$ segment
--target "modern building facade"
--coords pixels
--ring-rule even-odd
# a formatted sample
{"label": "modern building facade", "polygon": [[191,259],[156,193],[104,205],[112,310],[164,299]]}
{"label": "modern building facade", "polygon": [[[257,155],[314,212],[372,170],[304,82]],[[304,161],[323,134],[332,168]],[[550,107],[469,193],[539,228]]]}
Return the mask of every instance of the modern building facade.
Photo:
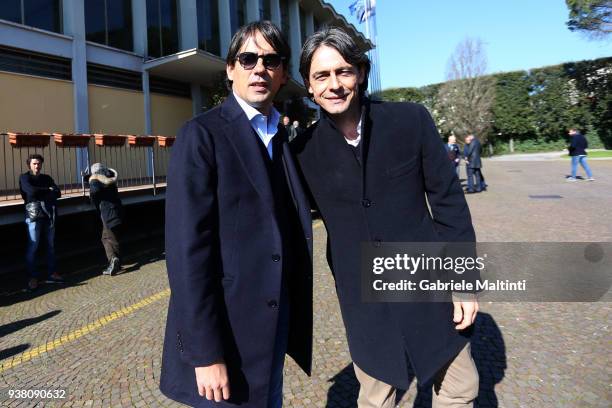
{"label": "modern building facade", "polygon": [[0,109],[0,131],[167,135],[175,135],[180,125],[192,116],[213,106],[227,92],[224,88],[225,57],[232,35],[241,25],[254,20],[269,19],[282,28],[292,47],[291,81],[278,96],[278,105],[283,112],[292,102],[303,102],[306,95],[298,70],[299,55],[304,38],[321,27],[333,25],[345,28],[365,50],[373,45],[329,5],[320,0],[3,0],[0,9]]}

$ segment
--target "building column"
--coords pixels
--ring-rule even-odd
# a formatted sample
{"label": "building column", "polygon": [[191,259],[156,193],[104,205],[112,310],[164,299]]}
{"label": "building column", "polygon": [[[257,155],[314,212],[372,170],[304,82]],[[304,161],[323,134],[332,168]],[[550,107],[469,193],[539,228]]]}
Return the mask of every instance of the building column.
{"label": "building column", "polygon": [[246,0],[246,22],[247,24],[254,21],[258,21],[260,19],[259,8],[259,0]]}
{"label": "building column", "polygon": [[310,10],[305,13],[305,23],[306,27],[304,28],[307,37],[311,36],[314,32],[314,18],[312,10]]}
{"label": "building column", "polygon": [[147,40],[147,22],[146,1],[132,1],[133,36],[133,44],[134,52],[145,57],[148,53]]}
{"label": "building column", "polygon": [[301,49],[301,34],[300,23],[299,0],[289,0],[289,5],[288,9],[289,13],[289,42],[291,49],[291,75],[298,83],[302,83],[301,77],[299,71],[299,64]]}
{"label": "building column", "polygon": [[271,21],[280,29],[282,28],[281,25],[281,16],[280,5],[279,0],[269,0],[270,2]]}
{"label": "building column", "polygon": [[228,0],[219,0],[218,3],[219,25],[220,37],[220,52],[221,58],[225,58],[227,54],[231,40],[232,34],[231,29],[230,6]]}
{"label": "building column", "polygon": [[[73,0],[62,0],[62,6],[64,34],[72,36],[72,55],[71,64],[73,88],[74,130],[75,133],[89,133],[90,129],[89,124],[89,112],[87,70],[86,39],[85,14],[85,10],[83,1]],[[76,172],[77,182],[81,182],[79,173],[89,166],[89,160],[87,148],[78,148],[76,151]]]}
{"label": "building column", "polygon": [[[152,126],[151,103],[150,89],[149,80],[149,71],[143,69],[142,76],[142,82],[144,102],[145,124],[145,135],[153,135]],[[155,177],[154,168],[154,152],[153,147],[147,147],[147,153],[146,157],[147,163],[147,175],[151,177]],[[155,187],[154,189],[154,195],[155,193]]]}
{"label": "building column", "polygon": [[179,47],[180,51],[198,48],[198,42],[197,9],[196,0],[178,0],[179,18],[179,40],[180,44]]}
{"label": "building column", "polygon": [[89,133],[87,72],[85,15],[84,2],[76,0],[62,0],[64,34],[72,36],[73,40],[72,45],[72,73],[74,104],[74,131],[77,133]]}
{"label": "building column", "polygon": [[145,128],[145,135],[152,135],[152,126],[151,105],[151,101],[149,81],[149,71],[143,69],[142,76],[142,82],[143,92],[144,106]]}

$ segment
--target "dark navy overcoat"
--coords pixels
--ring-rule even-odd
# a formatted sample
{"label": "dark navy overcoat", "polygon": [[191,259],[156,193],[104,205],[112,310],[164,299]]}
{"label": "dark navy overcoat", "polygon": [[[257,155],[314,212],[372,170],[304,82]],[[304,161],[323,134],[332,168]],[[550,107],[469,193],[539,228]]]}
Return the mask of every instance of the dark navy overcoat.
{"label": "dark navy overcoat", "polygon": [[410,362],[420,383],[426,383],[465,346],[468,340],[467,333],[459,333],[454,327],[452,302],[365,303],[361,301],[360,263],[362,242],[471,242],[476,240],[469,210],[453,166],[449,159],[443,143],[427,110],[419,104],[403,103],[367,102],[364,107],[362,123],[361,158],[357,156],[333,122],[323,113],[321,119],[291,144],[304,178],[325,224],[328,234],[329,263],[334,276],[351,355],[357,366],[370,375],[396,387],[406,389],[411,379]]}
{"label": "dark navy overcoat", "polygon": [[[283,242],[275,214],[273,194],[259,139],[234,97],[230,96],[223,104],[188,121],[181,129],[172,150],[168,171],[166,198],[166,260],[171,291],[164,344],[160,386],[162,393],[175,400],[197,407],[222,406],[265,407],[277,325],[283,265]],[[274,138],[284,138],[275,154],[280,154],[292,198],[285,205],[295,207],[296,225],[301,225],[299,236],[292,239],[295,267],[286,274],[291,313],[288,353],[306,372],[310,374],[312,341],[312,226],[308,201],[302,189],[287,143],[283,127],[279,125],[279,133]],[[198,396],[194,367],[209,365],[223,359],[228,367],[231,395],[230,402],[216,404]]]}

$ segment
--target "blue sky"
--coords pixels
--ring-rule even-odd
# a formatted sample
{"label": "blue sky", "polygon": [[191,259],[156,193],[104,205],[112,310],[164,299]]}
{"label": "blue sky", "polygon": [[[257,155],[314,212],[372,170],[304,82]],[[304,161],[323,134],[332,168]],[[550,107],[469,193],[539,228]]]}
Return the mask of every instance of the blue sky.
{"label": "blue sky", "polygon": [[[484,43],[488,58],[489,73],[535,68],[564,62],[612,56],[612,40],[602,41],[590,41],[577,33],[570,32],[565,25],[568,17],[568,11],[564,0],[437,0],[433,1],[413,0],[377,0],[377,20],[382,89],[394,87],[419,86],[445,81],[447,61],[457,45],[466,36],[480,38]],[[357,23],[355,18],[350,15],[348,7],[354,0],[326,0],[359,29],[364,32],[366,27]]]}

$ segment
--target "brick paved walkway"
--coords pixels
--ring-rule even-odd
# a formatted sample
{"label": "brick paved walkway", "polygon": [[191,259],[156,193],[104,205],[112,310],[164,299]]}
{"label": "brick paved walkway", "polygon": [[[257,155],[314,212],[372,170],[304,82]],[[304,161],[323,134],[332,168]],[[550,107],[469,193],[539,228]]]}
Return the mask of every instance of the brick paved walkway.
{"label": "brick paved walkway", "polygon": [[[164,261],[154,250],[131,259],[126,273],[112,278],[99,276],[91,269],[72,274],[66,288],[52,287],[35,296],[17,295],[0,300],[9,305],[0,310],[0,388],[43,389],[66,388],[68,398],[60,402],[44,402],[37,406],[97,407],[179,406],[161,395],[157,389],[163,333],[168,296]],[[473,352],[481,377],[478,407],[610,407],[611,368],[610,303],[484,303],[477,321]],[[612,241],[612,161],[591,162],[597,181],[568,183],[564,179],[570,163],[558,162],[486,162],[483,171],[489,185],[489,192],[468,196],[479,241]],[[313,376],[308,378],[289,360],[286,368],[285,387],[285,407],[354,407],[358,388],[351,366],[333,283],[325,262],[325,229],[319,225],[315,230],[315,327]],[[414,382],[399,403],[401,407],[426,407],[432,403],[429,390],[418,390]],[[0,398],[0,407],[35,407],[35,402]],[[529,199],[530,194],[555,194],[563,197],[555,200]]]}

